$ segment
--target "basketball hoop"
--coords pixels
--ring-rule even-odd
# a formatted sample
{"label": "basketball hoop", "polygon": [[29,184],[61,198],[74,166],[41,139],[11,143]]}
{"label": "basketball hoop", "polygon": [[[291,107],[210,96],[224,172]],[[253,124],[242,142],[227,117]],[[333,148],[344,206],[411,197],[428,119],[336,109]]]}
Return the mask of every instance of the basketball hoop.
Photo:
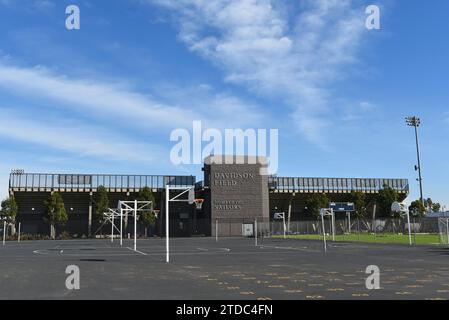
{"label": "basketball hoop", "polygon": [[194,202],[197,210],[201,210],[202,208],[202,204],[203,206],[204,199],[195,199]]}

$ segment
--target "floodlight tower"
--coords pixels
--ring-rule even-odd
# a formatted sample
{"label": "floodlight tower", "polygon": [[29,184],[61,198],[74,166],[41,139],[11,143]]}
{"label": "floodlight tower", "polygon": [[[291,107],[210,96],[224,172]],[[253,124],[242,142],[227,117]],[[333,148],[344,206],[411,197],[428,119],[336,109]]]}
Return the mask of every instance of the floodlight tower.
{"label": "floodlight tower", "polygon": [[419,118],[415,116],[409,116],[411,117],[406,117],[406,122],[408,126],[410,126],[414,127],[415,131],[416,146],[417,152],[417,159],[418,163],[417,167],[415,164],[415,171],[418,171],[419,175],[418,182],[419,180],[420,190],[420,199],[421,203],[425,206],[423,195],[422,178],[421,170],[420,155],[419,143],[418,134],[418,127],[420,126],[421,122],[420,118]]}

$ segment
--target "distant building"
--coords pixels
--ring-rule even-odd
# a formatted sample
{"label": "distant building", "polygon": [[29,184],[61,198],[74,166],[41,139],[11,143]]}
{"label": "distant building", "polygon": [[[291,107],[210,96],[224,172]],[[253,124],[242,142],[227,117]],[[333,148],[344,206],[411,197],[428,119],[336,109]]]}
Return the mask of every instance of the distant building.
{"label": "distant building", "polygon": [[426,217],[431,218],[438,218],[442,217],[445,218],[449,218],[449,211],[445,211],[447,212],[436,212],[428,213],[426,216]]}

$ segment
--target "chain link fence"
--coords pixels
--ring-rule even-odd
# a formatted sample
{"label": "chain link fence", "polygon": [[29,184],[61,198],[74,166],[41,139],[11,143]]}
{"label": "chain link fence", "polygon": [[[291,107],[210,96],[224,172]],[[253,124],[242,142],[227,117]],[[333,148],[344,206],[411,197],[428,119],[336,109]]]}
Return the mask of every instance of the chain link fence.
{"label": "chain link fence", "polygon": [[347,216],[343,218],[336,218],[333,225],[331,217],[325,217],[323,226],[321,220],[314,220],[288,221],[257,218],[225,219],[226,218],[216,219],[212,224],[212,235],[217,238],[227,237],[246,238],[258,236],[262,244],[264,239],[291,239],[322,240],[324,231],[328,240],[333,241],[356,242],[409,244],[411,238],[412,244],[421,245],[449,245],[449,219],[427,218],[410,218],[410,233],[407,218],[391,218],[377,219],[357,218]]}
{"label": "chain link fence", "polygon": [[449,245],[449,218],[438,218],[438,224],[440,239],[440,243]]}
{"label": "chain link fence", "polygon": [[[335,224],[329,217],[324,220],[324,229],[321,221],[293,221],[285,223],[286,235],[291,238],[318,239],[322,239],[323,231],[331,240],[340,241],[353,241],[366,242],[389,243],[400,243],[407,244],[411,241],[414,244],[430,245],[441,244],[448,244],[447,238],[441,236],[446,233],[444,226],[446,225],[437,218],[420,218],[410,217],[410,226],[407,218],[388,218],[380,219],[352,218],[348,217],[335,219]],[[271,236],[279,236],[284,227],[284,221],[272,221]]]}

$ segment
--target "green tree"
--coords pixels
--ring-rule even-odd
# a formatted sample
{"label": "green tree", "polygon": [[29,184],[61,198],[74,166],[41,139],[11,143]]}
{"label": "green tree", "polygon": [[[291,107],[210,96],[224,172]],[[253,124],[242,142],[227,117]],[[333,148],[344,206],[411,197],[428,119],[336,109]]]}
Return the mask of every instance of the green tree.
{"label": "green tree", "polygon": [[351,201],[354,203],[357,217],[361,218],[366,217],[367,213],[366,204],[366,197],[365,193],[358,191],[352,191],[351,194]]}
{"label": "green tree", "polygon": [[377,202],[379,206],[379,216],[382,217],[391,217],[392,213],[391,210],[391,206],[393,202],[398,201],[399,197],[397,191],[389,187],[385,185],[384,184],[383,189],[380,190],[378,195],[377,198]]}
{"label": "green tree", "polygon": [[428,212],[432,210],[432,208],[433,204],[434,204],[432,199],[431,198],[427,198],[424,202],[424,204],[427,210],[426,211]]}
{"label": "green tree", "polygon": [[94,220],[98,222],[102,221],[103,219],[103,214],[105,211],[106,213],[109,208],[109,202],[107,189],[103,186],[99,186],[96,194],[95,201],[95,209]]}
{"label": "green tree", "polygon": [[50,229],[51,239],[55,239],[56,234],[55,230],[55,226],[61,226],[66,224],[68,217],[64,204],[62,197],[59,193],[55,192],[55,193],[51,194],[46,201],[44,201],[45,212],[44,213],[44,221],[50,224]]}
{"label": "green tree", "polygon": [[432,212],[440,212],[441,208],[441,204],[439,203],[433,203],[432,208]]}
{"label": "green tree", "polygon": [[426,209],[422,202],[419,200],[414,200],[409,207],[409,211],[412,216],[424,216],[426,212]]}
{"label": "green tree", "polygon": [[328,208],[329,206],[329,200],[326,194],[312,194],[306,199],[305,204],[306,207],[305,212],[315,218],[318,219],[320,218],[320,209],[323,208]]}
{"label": "green tree", "polygon": [[141,201],[152,201],[152,206],[146,210],[142,211],[139,213],[139,217],[140,221],[144,224],[145,228],[145,235],[147,235],[147,228],[155,224],[155,215],[153,210],[155,202],[155,198],[153,194],[151,189],[148,187],[143,187],[139,192],[137,196],[136,200]]}
{"label": "green tree", "polygon": [[18,211],[18,207],[15,199],[14,196],[10,196],[2,201],[1,204],[0,217],[1,215],[2,219],[5,219],[8,224],[14,224]]}

